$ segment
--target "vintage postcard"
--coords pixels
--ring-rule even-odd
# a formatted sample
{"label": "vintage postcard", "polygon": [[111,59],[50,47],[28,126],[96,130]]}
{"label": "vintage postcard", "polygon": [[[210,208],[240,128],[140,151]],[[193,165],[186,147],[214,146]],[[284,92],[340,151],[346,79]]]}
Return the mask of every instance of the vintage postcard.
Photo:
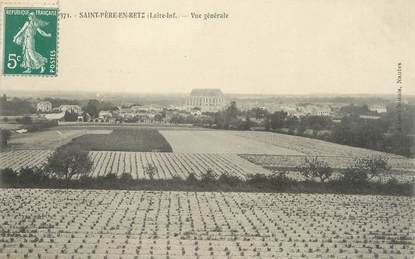
{"label": "vintage postcard", "polygon": [[415,1],[411,0],[248,0],[244,1],[226,0],[141,0],[96,1],[78,0],[0,0],[0,258],[284,258],[415,258],[415,32]]}

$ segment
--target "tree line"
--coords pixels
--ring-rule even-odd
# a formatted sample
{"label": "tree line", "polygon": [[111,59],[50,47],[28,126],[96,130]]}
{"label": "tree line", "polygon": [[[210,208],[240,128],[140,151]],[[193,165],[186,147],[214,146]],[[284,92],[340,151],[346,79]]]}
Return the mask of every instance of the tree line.
{"label": "tree line", "polygon": [[415,131],[415,106],[405,105],[402,110],[402,131],[396,131],[396,113],[393,107],[389,107],[388,112],[378,116],[380,118],[374,119],[365,119],[359,115],[373,115],[366,105],[359,106],[351,105],[341,108],[340,113],[343,117],[337,121],[330,117],[324,116],[307,115],[302,117],[293,116],[284,111],[278,111],[271,113],[264,109],[256,108],[246,111],[242,111],[237,107],[236,102],[232,102],[226,109],[213,114],[214,122],[212,123],[216,129],[247,130],[256,129],[260,128],[266,131],[270,131],[287,134],[316,138],[327,141],[346,145],[365,148],[402,155],[409,157],[415,157],[415,143],[414,139]]}

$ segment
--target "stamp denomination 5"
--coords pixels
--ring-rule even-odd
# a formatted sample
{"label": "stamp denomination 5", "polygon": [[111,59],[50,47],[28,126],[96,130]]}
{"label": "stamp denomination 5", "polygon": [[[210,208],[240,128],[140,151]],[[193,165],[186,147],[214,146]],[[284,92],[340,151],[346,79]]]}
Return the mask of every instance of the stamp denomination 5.
{"label": "stamp denomination 5", "polygon": [[57,60],[57,36],[58,10],[54,8],[5,8],[4,13],[4,38],[3,75],[56,75]]}

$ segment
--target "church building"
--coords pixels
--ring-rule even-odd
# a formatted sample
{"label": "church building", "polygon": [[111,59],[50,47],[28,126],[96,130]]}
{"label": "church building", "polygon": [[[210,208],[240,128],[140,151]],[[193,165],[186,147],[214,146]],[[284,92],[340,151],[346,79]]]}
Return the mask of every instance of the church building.
{"label": "church building", "polygon": [[215,112],[219,111],[223,109],[225,105],[225,100],[224,95],[220,89],[193,89],[190,94],[186,100],[186,106],[188,111],[191,111],[192,109],[199,108],[203,112]]}

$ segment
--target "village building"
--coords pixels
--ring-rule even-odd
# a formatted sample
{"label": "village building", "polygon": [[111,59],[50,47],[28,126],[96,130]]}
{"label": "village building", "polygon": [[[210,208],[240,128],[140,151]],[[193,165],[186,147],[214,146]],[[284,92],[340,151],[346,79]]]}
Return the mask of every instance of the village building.
{"label": "village building", "polygon": [[225,100],[224,95],[220,89],[193,89],[189,95],[186,100],[186,107],[187,111],[191,111],[195,108],[200,108],[201,112],[215,112],[219,111],[223,109],[225,105]]}
{"label": "village building", "polygon": [[78,105],[62,105],[59,107],[59,111],[64,112],[64,113],[67,112],[79,114],[83,113],[82,112],[82,110],[80,106]]}
{"label": "village building", "polygon": [[37,102],[36,109],[38,112],[41,112],[45,113],[52,112],[52,103],[48,101],[43,101],[38,103]]}
{"label": "village building", "polygon": [[388,112],[387,111],[387,109],[385,105],[372,105],[368,107],[369,111],[376,112],[379,114],[384,113]]}

